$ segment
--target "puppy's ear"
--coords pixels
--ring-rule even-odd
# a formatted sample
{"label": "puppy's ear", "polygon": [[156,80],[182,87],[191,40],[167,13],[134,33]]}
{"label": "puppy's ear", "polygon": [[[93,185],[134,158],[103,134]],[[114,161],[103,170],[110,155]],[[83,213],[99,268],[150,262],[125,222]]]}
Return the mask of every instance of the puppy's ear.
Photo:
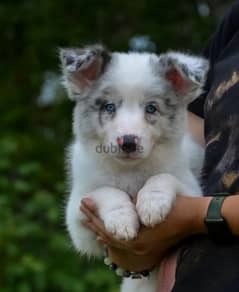
{"label": "puppy's ear", "polygon": [[70,48],[60,49],[60,57],[62,69],[63,77],[63,84],[67,90],[69,97],[73,100],[78,100],[81,96],[85,96],[90,89],[101,76],[103,73],[111,57],[109,52],[101,45],[95,45],[82,48]]}
{"label": "puppy's ear", "polygon": [[206,78],[209,67],[209,63],[206,59],[199,57],[188,55],[182,53],[174,52],[170,52],[165,54],[160,55],[159,59],[160,65],[160,71],[163,76],[173,89],[177,96],[181,97],[182,102],[187,104],[191,102],[201,94]]}

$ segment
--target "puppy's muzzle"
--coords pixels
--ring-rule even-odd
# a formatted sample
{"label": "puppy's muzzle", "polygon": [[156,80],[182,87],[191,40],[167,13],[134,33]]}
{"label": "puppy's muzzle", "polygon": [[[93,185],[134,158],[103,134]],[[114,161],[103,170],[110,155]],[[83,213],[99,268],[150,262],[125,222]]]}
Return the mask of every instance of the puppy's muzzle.
{"label": "puppy's muzzle", "polygon": [[138,141],[139,143],[139,138],[137,136],[133,135],[125,135],[121,137],[118,137],[117,142],[120,148],[121,149],[126,153],[132,153],[137,151]]}

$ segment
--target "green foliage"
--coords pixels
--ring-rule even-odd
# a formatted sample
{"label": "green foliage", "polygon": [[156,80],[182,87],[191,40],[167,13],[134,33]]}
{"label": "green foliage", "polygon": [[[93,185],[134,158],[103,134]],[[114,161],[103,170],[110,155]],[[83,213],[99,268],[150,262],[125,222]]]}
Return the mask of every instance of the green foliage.
{"label": "green foliage", "polygon": [[76,256],[71,246],[64,227],[63,212],[65,186],[63,172],[63,146],[59,149],[59,141],[45,139],[41,136],[36,134],[16,134],[4,135],[0,140],[0,211],[0,256],[1,260],[0,271],[0,291],[8,292],[17,291],[21,292],[36,291],[80,291],[84,292],[89,290],[96,291],[115,291],[117,282],[112,273],[102,266],[101,262],[89,262]]}
{"label": "green foliage", "polygon": [[66,191],[64,164],[64,150],[71,138],[71,118],[72,104],[65,98],[62,90],[53,91],[56,99],[53,105],[40,106],[36,99],[40,94],[46,70],[58,72],[57,47],[62,46],[76,46],[101,40],[111,48],[120,50],[127,49],[129,38],[139,34],[149,35],[158,47],[159,51],[169,48],[185,48],[200,52],[215,24],[215,18],[203,18],[198,15],[195,2],[182,0],[140,0],[134,1],[84,0],[1,0],[0,5],[0,33],[1,37],[0,56],[0,107],[1,111],[0,138],[0,291],[7,292],[53,291],[64,292],[108,291],[113,292],[117,291],[118,281],[114,275],[105,268],[101,262],[90,262],[76,255],[70,244],[64,225],[64,203]]}

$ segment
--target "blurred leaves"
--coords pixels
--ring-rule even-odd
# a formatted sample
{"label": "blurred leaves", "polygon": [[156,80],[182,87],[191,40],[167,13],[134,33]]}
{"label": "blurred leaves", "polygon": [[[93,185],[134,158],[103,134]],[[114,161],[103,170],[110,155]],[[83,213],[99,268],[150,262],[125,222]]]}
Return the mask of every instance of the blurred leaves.
{"label": "blurred leaves", "polygon": [[[123,50],[128,49],[129,39],[136,35],[147,35],[154,41],[159,51],[167,49],[189,49],[196,52],[203,48],[216,23],[215,17],[201,17],[198,13],[196,1],[137,0],[139,1],[81,0],[9,0],[0,0],[0,33],[1,37],[0,56],[0,111],[1,115],[0,130],[0,259],[0,291],[7,292],[55,292],[99,292],[117,292],[119,287],[117,278],[103,266],[102,262],[89,261],[76,255],[70,243],[64,224],[64,201],[67,192],[64,161],[65,148],[71,139],[71,120],[72,104],[66,99],[63,91],[54,87],[54,103],[39,104],[38,97],[45,92],[50,93],[44,87],[46,76],[59,76],[59,68],[56,49],[60,46],[76,46],[91,42],[102,41],[112,49]],[[222,5],[220,1],[213,0],[214,5],[218,3]]]}
{"label": "blurred leaves", "polygon": [[64,161],[64,143],[60,144],[54,140],[41,138],[41,145],[45,145],[40,156],[38,151],[39,143],[37,137],[30,133],[21,135],[15,132],[15,135],[3,135],[0,139],[0,223],[0,256],[1,260],[0,271],[0,291],[84,291],[88,291],[89,287],[94,291],[114,291],[114,287],[117,287],[116,280],[111,273],[102,267],[102,263],[91,263],[76,256],[70,244],[64,225],[63,214],[64,196],[65,190],[63,165]]}

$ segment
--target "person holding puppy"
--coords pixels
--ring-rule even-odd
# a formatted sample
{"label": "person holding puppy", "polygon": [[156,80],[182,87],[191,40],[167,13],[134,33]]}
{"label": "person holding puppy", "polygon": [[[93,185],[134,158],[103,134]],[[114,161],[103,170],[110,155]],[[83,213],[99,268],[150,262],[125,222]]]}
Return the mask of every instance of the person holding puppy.
{"label": "person holding puppy", "polygon": [[81,209],[89,219],[83,223],[90,229],[97,234],[99,241],[107,245],[111,258],[119,266],[132,271],[139,271],[151,269],[155,265],[161,265],[158,288],[159,292],[184,292],[188,291],[201,292],[239,291],[239,243],[238,239],[239,233],[239,129],[239,49],[239,1],[233,4],[216,31],[204,52],[204,56],[210,60],[211,67],[205,87],[205,93],[189,106],[189,126],[192,134],[197,141],[205,146],[205,159],[202,174],[202,184],[204,192],[204,197],[194,197],[178,195],[174,206],[164,222],[152,228],[142,227],[136,239],[129,241],[116,240],[111,234],[107,233],[97,214],[97,209],[93,201],[89,199],[84,199],[81,204]]}

